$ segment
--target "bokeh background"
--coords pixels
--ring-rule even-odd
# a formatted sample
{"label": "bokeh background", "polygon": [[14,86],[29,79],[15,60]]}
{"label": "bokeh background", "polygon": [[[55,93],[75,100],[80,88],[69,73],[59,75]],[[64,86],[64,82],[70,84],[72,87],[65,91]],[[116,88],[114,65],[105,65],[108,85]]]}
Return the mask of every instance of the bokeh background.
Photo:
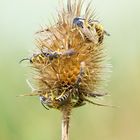
{"label": "bokeh background", "polygon": [[[110,92],[111,96],[106,97],[102,102],[111,103],[120,107],[117,109],[107,108],[90,105],[90,104],[75,110],[74,108],[71,121],[70,137],[72,140],[140,140],[140,12],[139,8],[140,2],[139,0],[94,0],[93,3],[96,10],[96,15],[104,25],[106,29],[111,35],[110,37],[106,37],[105,44],[108,50],[108,55],[111,59],[110,62],[113,66],[110,81],[107,88]],[[56,14],[56,8],[58,4],[58,0],[5,0],[0,0],[0,140],[56,140],[60,139],[61,128],[61,116],[60,112],[53,110],[47,111],[41,106],[37,97],[28,97],[18,98],[15,96],[26,93],[30,93],[30,89],[27,85],[25,81],[28,77],[30,73],[29,68],[26,67],[25,63],[21,64],[17,62],[28,55],[30,50],[31,50],[35,47],[34,42],[34,33],[40,29],[40,25],[44,25],[49,23],[48,18],[51,22],[51,16]]]}

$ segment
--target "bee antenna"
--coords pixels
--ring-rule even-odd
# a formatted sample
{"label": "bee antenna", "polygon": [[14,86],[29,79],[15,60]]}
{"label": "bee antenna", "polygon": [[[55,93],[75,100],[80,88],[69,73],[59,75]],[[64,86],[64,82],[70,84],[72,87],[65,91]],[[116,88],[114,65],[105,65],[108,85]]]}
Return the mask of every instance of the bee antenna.
{"label": "bee antenna", "polygon": [[111,36],[110,33],[109,33],[106,31],[104,31],[105,35],[110,36]]}
{"label": "bee antenna", "polygon": [[44,104],[41,100],[41,102],[42,105],[45,109],[49,110]]}
{"label": "bee antenna", "polygon": [[18,62],[21,63],[26,60],[31,60],[28,58],[24,58]]}
{"label": "bee antenna", "polygon": [[85,98],[84,99],[84,100],[92,104],[99,106],[108,107],[117,108],[117,106],[108,105],[104,104],[96,103],[92,101]]}

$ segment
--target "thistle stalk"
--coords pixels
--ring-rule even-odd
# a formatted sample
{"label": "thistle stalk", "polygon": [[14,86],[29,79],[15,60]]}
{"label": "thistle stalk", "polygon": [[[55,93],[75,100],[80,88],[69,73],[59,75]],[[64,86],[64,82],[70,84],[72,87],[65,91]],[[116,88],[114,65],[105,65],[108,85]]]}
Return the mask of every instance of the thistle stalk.
{"label": "thistle stalk", "polygon": [[62,113],[62,131],[61,129],[62,133],[61,140],[69,140],[69,126],[70,120],[71,110],[71,106],[69,105],[65,106],[64,106],[61,111]]}

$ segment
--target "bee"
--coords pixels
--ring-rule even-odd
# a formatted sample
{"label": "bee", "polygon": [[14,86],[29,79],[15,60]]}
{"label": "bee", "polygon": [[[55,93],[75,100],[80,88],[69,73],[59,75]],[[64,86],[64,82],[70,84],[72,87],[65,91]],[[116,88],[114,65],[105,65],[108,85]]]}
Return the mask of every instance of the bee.
{"label": "bee", "polygon": [[65,105],[69,98],[69,94],[65,93],[66,94],[62,93],[60,96],[56,97],[50,96],[51,97],[46,97],[42,95],[40,97],[40,101],[43,106],[48,110],[49,110],[46,106],[50,107],[48,108],[53,108],[51,107],[56,108],[57,108],[57,109],[64,105]]}
{"label": "bee", "polygon": [[46,53],[42,52],[38,54],[34,54],[31,58],[26,58],[22,59],[19,63],[23,62],[21,61],[30,60],[28,61],[32,64],[36,63],[39,64],[44,64],[48,62],[49,61],[53,61],[51,60],[56,59],[61,55],[59,53],[55,52],[48,52]]}
{"label": "bee", "polygon": [[74,102],[73,102],[72,106],[75,108],[80,107],[86,104],[85,101],[86,101],[95,105],[102,106],[109,106],[107,105],[99,104],[92,101],[86,98],[85,96],[97,98],[95,97],[101,97],[106,95],[106,93],[102,94],[98,93],[88,93],[88,95],[83,93],[81,93],[80,89],[79,91],[80,82],[81,82],[83,77],[84,77],[86,71],[85,70],[85,62],[83,62],[85,61],[81,62],[80,66],[80,70],[79,74],[77,78],[76,84],[77,90],[75,92],[77,93],[73,95]]}
{"label": "bee", "polygon": [[51,61],[60,57],[61,56],[71,56],[75,54],[75,53],[74,49],[69,49],[63,52],[64,53],[60,52],[44,52],[42,51],[41,53],[35,54],[30,58],[26,58],[22,59],[19,63],[23,62],[21,61],[30,60],[28,61],[32,64],[36,63],[39,64],[46,64],[47,62],[51,62]]}
{"label": "bee", "polygon": [[73,19],[73,24],[83,29],[83,33],[84,33],[86,39],[89,40],[94,40],[94,41],[96,40],[92,38],[94,37],[91,37],[92,34],[87,30],[85,30],[86,29],[88,29],[92,31],[96,31],[95,32],[97,35],[97,41],[98,39],[97,43],[100,44],[103,42],[104,36],[105,35],[110,36],[110,34],[106,31],[105,31],[103,26],[102,25],[98,20],[94,20],[90,19],[88,20],[84,18],[80,17],[77,17]]}
{"label": "bee", "polygon": [[[111,107],[116,108],[116,106],[115,106],[104,104],[97,103],[90,100],[85,97],[84,94],[81,93],[80,95],[80,92],[77,100],[78,101],[74,103],[73,106],[74,108],[79,107],[80,107],[86,104],[85,102],[87,102],[98,106]],[[96,94],[95,97],[100,96],[105,96],[101,94]]]}

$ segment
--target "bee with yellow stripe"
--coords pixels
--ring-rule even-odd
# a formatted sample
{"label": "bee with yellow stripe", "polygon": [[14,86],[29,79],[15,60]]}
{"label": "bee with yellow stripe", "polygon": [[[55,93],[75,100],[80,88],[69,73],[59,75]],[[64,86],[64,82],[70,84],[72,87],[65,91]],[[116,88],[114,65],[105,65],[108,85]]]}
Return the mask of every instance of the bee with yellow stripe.
{"label": "bee with yellow stripe", "polygon": [[40,95],[40,101],[43,106],[48,110],[48,108],[46,107],[53,108],[51,107],[58,108],[64,105],[68,100],[70,96],[70,94],[65,93],[65,90],[62,94],[57,97],[53,96],[55,95],[50,95],[46,97],[46,95]]}
{"label": "bee with yellow stripe", "polygon": [[[105,31],[104,28],[101,23],[97,20],[92,20],[90,19],[88,20],[84,18],[80,17],[76,17],[75,19],[74,17],[73,24],[83,29],[86,28],[84,29],[89,29],[91,31],[95,31],[97,35],[97,39],[98,39],[97,43],[100,44],[103,42],[104,36],[105,35],[110,36],[110,34]],[[91,35],[93,34],[89,34],[88,30],[82,30],[84,34],[87,39],[92,40],[90,36]]]}
{"label": "bee with yellow stripe", "polygon": [[47,60],[52,61],[54,59],[58,58],[58,57],[61,55],[56,52],[52,52],[54,53],[50,52],[50,54],[48,51],[47,53],[41,52],[43,53],[35,54],[30,58],[25,58],[20,61],[20,63],[25,60],[29,60],[32,65],[33,62],[33,64],[37,63],[38,64],[45,64],[49,61]]}
{"label": "bee with yellow stripe", "polygon": [[103,25],[97,20],[89,20],[87,23],[88,28],[92,30],[94,30],[95,29],[97,34],[99,38],[98,37],[98,42],[100,45],[103,41],[104,37],[104,35],[110,36],[110,34],[106,31],[104,29]]}
{"label": "bee with yellow stripe", "polygon": [[34,55],[30,58],[26,58],[22,59],[19,63],[23,62],[21,61],[29,60],[31,64],[36,64],[34,63],[41,64],[46,64],[48,62],[58,58],[61,56],[70,56],[75,54],[75,51],[73,49],[69,49],[63,52],[50,52],[52,51],[47,52],[43,52],[36,54],[32,54]]}

